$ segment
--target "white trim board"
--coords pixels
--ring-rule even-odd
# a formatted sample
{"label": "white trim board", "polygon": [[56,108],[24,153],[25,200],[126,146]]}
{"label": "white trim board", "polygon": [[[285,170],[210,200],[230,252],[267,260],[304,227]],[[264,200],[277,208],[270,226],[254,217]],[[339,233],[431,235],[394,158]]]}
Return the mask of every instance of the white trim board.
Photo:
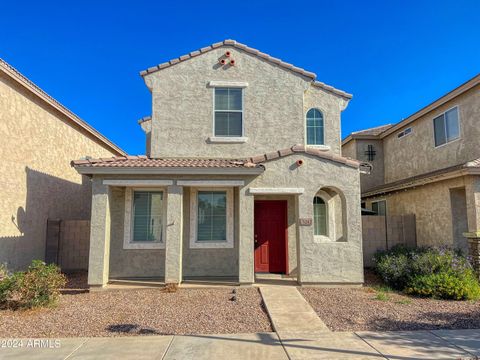
{"label": "white trim board", "polygon": [[114,186],[133,186],[137,187],[150,186],[148,187],[155,186],[168,186],[173,185],[173,180],[140,180],[134,179],[124,180],[120,180],[114,179],[116,180],[103,180],[103,184],[105,185]]}
{"label": "white trim board", "polygon": [[218,186],[229,187],[233,187],[244,186],[245,182],[242,180],[178,180],[177,183],[178,186],[183,186],[206,187],[213,187]]}
{"label": "white trim board", "polygon": [[301,194],[305,193],[304,192],[304,188],[249,188],[249,194],[260,195],[278,194],[280,195]]}
{"label": "white trim board", "polygon": [[221,87],[240,88],[244,88],[249,86],[248,82],[238,81],[209,81],[208,86],[211,87]]}

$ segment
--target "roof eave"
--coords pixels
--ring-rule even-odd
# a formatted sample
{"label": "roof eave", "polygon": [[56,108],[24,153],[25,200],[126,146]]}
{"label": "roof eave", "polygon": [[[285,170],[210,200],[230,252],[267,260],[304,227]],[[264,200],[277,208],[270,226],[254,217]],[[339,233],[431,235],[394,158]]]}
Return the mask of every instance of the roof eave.
{"label": "roof eave", "polygon": [[150,174],[155,175],[232,175],[257,175],[263,173],[265,169],[264,166],[252,168],[202,168],[180,167],[166,167],[162,168],[158,167],[108,167],[74,166],[77,172],[83,175],[110,175],[114,174],[127,175],[146,175]]}

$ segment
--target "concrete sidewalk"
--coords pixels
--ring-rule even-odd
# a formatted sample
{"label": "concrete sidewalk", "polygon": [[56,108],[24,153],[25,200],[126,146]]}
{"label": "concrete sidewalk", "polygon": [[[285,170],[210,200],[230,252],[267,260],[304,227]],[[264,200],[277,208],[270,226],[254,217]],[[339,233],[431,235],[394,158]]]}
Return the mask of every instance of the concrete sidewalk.
{"label": "concrete sidewalk", "polygon": [[[6,339],[0,340],[0,359],[27,359],[31,360],[42,359],[119,359],[193,359],[197,360],[226,359],[232,360],[243,359],[290,359],[294,360],[307,359],[392,359],[396,360],[417,359],[474,359],[480,355],[480,330],[440,330],[435,331],[385,332],[360,332],[356,333],[336,332],[289,332],[245,334],[215,335],[124,337],[106,338],[80,338],[60,339],[60,348],[42,348],[40,342],[28,345],[28,339],[23,339],[23,345],[15,348]],[[50,346],[55,347],[54,339],[50,339]]]}

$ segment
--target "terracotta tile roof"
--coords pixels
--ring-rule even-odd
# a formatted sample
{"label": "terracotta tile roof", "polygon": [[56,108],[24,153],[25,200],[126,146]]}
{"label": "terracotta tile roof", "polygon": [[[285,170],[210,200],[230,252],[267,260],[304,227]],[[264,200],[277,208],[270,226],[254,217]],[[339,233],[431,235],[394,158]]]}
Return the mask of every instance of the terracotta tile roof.
{"label": "terracotta tile roof", "polygon": [[356,168],[360,167],[362,163],[356,160],[349,158],[343,157],[334,153],[330,151],[325,151],[310,147],[306,147],[302,145],[295,145],[291,147],[255,156],[247,159],[250,162],[254,164],[261,164],[269,161],[274,159],[284,157],[296,153],[304,153],[315,156],[320,158],[339,163],[352,167]]}
{"label": "terracotta tile roof", "polygon": [[228,39],[223,41],[215,43],[166,62],[149,68],[139,73],[142,77],[161,70],[210,51],[223,46],[230,46],[244,51],[282,68],[300,75],[311,79],[313,85],[348,99],[352,99],[352,95],[343,91],[315,80],[317,76],[315,73],[307,71],[294,65],[273,57],[258,50],[231,39]]}
{"label": "terracotta tile roof", "polygon": [[70,164],[75,167],[111,168],[189,168],[245,168],[260,167],[245,160],[221,159],[184,158],[150,158],[144,155],[140,155],[138,156],[120,156],[109,158],[93,159],[75,160]]}
{"label": "terracotta tile roof", "polygon": [[120,156],[109,158],[75,160],[71,162],[72,166],[78,168],[181,168],[222,168],[226,169],[231,168],[263,168],[262,164],[271,160],[287,156],[296,153],[306,153],[324,159],[356,168],[360,167],[362,163],[359,161],[337,155],[329,151],[324,151],[299,145],[295,145],[291,147],[255,156],[245,159],[233,159],[215,158],[211,159],[197,158],[150,158],[144,155],[134,156]]}
{"label": "terracotta tile roof", "polygon": [[151,116],[146,116],[142,118],[137,121],[139,125],[140,124],[141,124],[145,122],[150,121],[152,120]]}
{"label": "terracotta tile roof", "polygon": [[385,124],[387,125],[383,125],[371,128],[366,129],[359,131],[353,132],[347,136],[347,137],[342,140],[342,146],[344,145],[353,139],[358,138],[372,138],[379,137],[380,139],[380,135],[394,126],[393,124]]}
{"label": "terracotta tile roof", "polygon": [[72,122],[76,124],[85,130],[115,153],[124,155],[126,153],[115,144],[109,140],[86,122],[44,91],[29,79],[4,60],[0,58],[0,71],[2,71],[15,81],[20,84],[30,92],[36,95],[46,103],[58,110]]}
{"label": "terracotta tile roof", "polygon": [[352,131],[352,135],[368,135],[377,136],[389,129],[394,125],[392,124],[385,124],[387,125],[382,125],[377,127],[369,128],[364,130],[353,132]]}

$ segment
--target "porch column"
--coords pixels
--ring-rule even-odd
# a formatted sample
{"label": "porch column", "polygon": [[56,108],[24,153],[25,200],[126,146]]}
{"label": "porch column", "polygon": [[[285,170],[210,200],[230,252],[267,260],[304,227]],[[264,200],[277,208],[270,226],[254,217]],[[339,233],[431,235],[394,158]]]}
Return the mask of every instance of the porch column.
{"label": "porch column", "polygon": [[239,269],[239,284],[250,284],[254,283],[254,196],[247,193],[248,187],[243,187],[239,189],[239,203],[238,210],[239,224],[238,228],[239,234],[239,251],[238,255]]}
{"label": "porch column", "polygon": [[181,186],[172,185],[167,187],[167,212],[166,235],[165,264],[165,283],[171,283],[180,284],[182,281],[182,254],[183,232],[183,187]]}
{"label": "porch column", "polygon": [[[308,240],[314,238],[313,228],[313,208],[310,201],[314,196],[310,197],[304,194],[295,197],[296,212],[297,216],[297,281],[300,285],[302,282],[309,282],[308,275],[305,271],[308,267],[311,261],[311,257],[307,256],[308,255],[311,245]],[[300,225],[300,219],[311,220],[312,222],[310,225]]]}
{"label": "porch column", "polygon": [[90,240],[89,258],[88,279],[88,283],[90,287],[103,287],[108,283],[109,273],[110,232],[110,191],[108,186],[103,184],[102,179],[94,178],[92,185],[92,202],[91,217]]}

